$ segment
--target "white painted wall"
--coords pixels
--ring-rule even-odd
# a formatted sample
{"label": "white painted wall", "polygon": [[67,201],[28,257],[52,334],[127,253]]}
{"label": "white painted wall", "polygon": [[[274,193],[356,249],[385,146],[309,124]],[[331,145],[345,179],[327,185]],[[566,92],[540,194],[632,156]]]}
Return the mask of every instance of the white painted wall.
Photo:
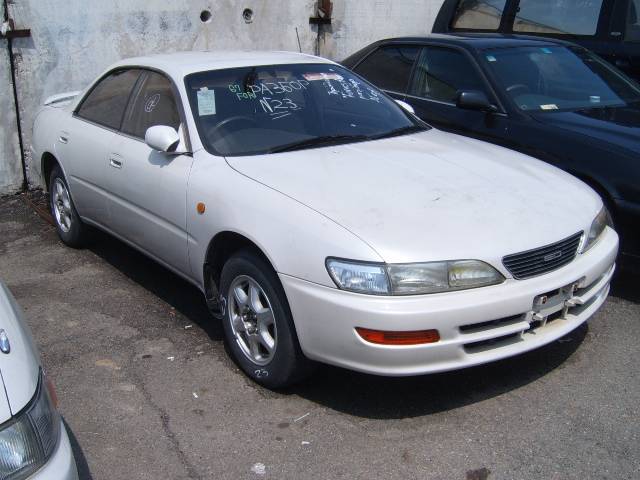
{"label": "white painted wall", "polygon": [[[28,179],[30,186],[37,186],[40,181],[31,175],[30,140],[34,113],[48,95],[83,88],[100,72],[119,59],[143,54],[188,50],[212,50],[233,48],[298,50],[297,27],[302,51],[314,54],[317,40],[316,26],[309,25],[309,17],[315,14],[315,0],[175,0],[164,0],[22,0],[9,4],[10,14],[18,28],[31,28],[32,38],[14,39],[14,47],[19,103]],[[319,44],[321,55],[339,60],[369,43],[382,37],[428,34],[443,0],[334,0],[333,24],[326,27]],[[15,136],[15,116],[3,115],[0,150],[0,194],[10,192],[3,186],[7,181],[15,183],[15,172],[21,173],[20,163],[9,137]],[[13,100],[5,79],[10,70],[0,61],[0,108],[9,112]],[[245,7],[254,11],[253,21],[247,24],[241,15]],[[213,15],[209,23],[201,23],[200,12],[208,8]]]}
{"label": "white painted wall", "polygon": [[435,18],[444,0],[338,0],[334,2],[333,14],[334,20],[330,28],[332,33],[326,36],[322,50],[324,55],[334,59],[340,60],[373,42],[380,39],[401,36],[424,36],[431,32]]}

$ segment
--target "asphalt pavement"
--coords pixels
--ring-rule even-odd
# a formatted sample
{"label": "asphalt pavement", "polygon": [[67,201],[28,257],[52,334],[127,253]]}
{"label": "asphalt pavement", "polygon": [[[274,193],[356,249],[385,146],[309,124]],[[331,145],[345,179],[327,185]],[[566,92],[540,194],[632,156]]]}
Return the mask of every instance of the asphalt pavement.
{"label": "asphalt pavement", "polygon": [[72,250],[59,243],[54,229],[19,195],[0,199],[0,275],[23,307],[48,373],[53,378],[82,479],[523,479],[640,479],[640,356],[640,284],[637,277],[624,274],[616,278],[612,294],[598,313],[585,325],[555,343],[518,357],[461,371],[413,378],[381,378],[323,366],[305,383],[277,393],[260,388],[245,378],[226,354],[220,323],[210,317],[198,290],[120,242],[100,233],[88,249]]}

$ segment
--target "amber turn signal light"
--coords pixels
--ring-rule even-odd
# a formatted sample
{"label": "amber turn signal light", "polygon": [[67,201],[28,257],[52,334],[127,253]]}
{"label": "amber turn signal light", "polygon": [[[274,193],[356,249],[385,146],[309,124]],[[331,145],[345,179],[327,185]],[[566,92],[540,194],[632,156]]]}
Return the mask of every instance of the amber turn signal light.
{"label": "amber turn signal light", "polygon": [[357,333],[366,341],[377,344],[390,345],[414,345],[439,342],[440,338],[439,331],[434,329],[415,331],[382,331],[356,327]]}
{"label": "amber turn signal light", "polygon": [[47,377],[45,377],[45,384],[50,396],[52,402],[54,407],[57,408],[58,406],[58,399],[56,391],[53,382]]}

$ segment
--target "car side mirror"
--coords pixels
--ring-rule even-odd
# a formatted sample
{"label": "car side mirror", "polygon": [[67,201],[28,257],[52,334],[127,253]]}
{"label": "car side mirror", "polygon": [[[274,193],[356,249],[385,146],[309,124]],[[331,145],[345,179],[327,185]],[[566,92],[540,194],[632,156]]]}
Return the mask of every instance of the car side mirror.
{"label": "car side mirror", "polygon": [[396,103],[402,107],[403,109],[412,114],[415,115],[415,111],[413,107],[409,104],[408,103],[401,100],[395,99],[394,99]]}
{"label": "car side mirror", "polygon": [[177,153],[176,150],[180,142],[180,137],[177,131],[173,127],[161,125],[156,125],[147,129],[145,135],[145,141],[148,146],[157,151],[168,153]]}
{"label": "car side mirror", "polygon": [[456,106],[462,109],[473,110],[485,112],[497,112],[498,108],[490,102],[485,93],[480,91],[462,91],[458,93],[456,100]]}

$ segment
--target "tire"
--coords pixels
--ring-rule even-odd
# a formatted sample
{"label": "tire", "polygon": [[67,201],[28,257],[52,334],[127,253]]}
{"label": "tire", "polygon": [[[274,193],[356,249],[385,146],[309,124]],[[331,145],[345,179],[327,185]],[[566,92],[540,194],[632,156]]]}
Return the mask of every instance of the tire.
{"label": "tire", "polygon": [[225,311],[223,319],[224,334],[232,358],[245,374],[257,383],[269,389],[283,388],[299,381],[310,374],[313,363],[307,359],[301,351],[292,317],[284,290],[273,268],[264,260],[253,252],[243,250],[230,258],[225,264],[221,273],[220,292],[225,301]]}
{"label": "tire", "polygon": [[49,199],[51,214],[59,237],[64,244],[73,248],[82,248],[86,243],[89,236],[89,227],[83,223],[78,214],[71,198],[68,184],[60,167],[56,165],[51,172],[49,184]]}

